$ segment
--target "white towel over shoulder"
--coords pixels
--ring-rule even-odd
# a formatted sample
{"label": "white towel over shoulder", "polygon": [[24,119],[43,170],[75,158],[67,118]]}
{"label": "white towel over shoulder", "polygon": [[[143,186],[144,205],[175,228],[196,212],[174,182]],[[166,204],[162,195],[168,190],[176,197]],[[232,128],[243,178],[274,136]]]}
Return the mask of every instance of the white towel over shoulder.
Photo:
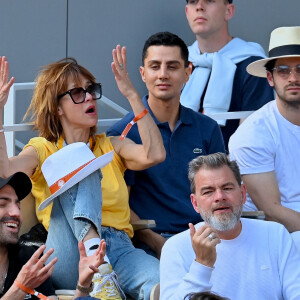
{"label": "white towel over shoulder", "polygon": [[[222,112],[227,112],[231,101],[233,82],[236,69],[236,64],[246,59],[251,56],[255,56],[266,57],[263,49],[259,44],[251,42],[247,42],[239,38],[234,38],[228,43],[218,52],[201,54],[198,45],[198,41],[195,41],[189,48],[189,59],[193,64],[195,68],[189,80],[182,91],[181,98],[181,104],[194,110],[199,112],[200,104],[200,100],[208,80],[209,80],[203,104],[203,107],[206,114]],[[219,120],[218,123],[223,126],[226,124],[226,120]]]}

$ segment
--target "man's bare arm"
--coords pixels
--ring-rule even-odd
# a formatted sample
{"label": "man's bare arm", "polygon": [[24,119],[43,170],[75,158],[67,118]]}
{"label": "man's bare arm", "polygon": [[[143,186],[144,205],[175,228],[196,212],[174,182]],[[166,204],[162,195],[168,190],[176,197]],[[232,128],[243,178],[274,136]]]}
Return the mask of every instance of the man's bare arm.
{"label": "man's bare arm", "polygon": [[271,220],[282,224],[286,227],[289,232],[300,231],[300,213],[293,210],[285,207],[281,205],[281,200],[280,193],[274,170],[273,172],[268,172],[256,174],[250,174],[242,176],[243,181],[252,200],[258,209],[264,211],[267,220]]}
{"label": "man's bare arm", "polygon": [[[149,246],[156,254],[158,259],[160,259],[161,251],[163,246],[166,241],[164,237],[150,229],[141,229],[143,230],[139,230],[135,231],[135,237],[141,241]],[[132,224],[132,222],[140,220],[139,216],[132,210],[131,209],[130,217],[130,221]],[[130,192],[130,187],[129,190]]]}

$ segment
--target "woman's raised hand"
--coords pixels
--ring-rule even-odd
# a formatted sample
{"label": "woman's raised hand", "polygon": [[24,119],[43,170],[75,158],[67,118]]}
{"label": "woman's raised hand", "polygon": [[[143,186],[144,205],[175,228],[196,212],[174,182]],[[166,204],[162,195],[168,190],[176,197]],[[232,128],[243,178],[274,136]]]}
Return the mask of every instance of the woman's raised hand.
{"label": "woman's raised hand", "polygon": [[6,57],[2,56],[4,57],[0,57],[0,109],[2,110],[6,103],[8,98],[10,88],[14,82],[15,78],[13,76],[9,81],[9,65],[6,59]]}
{"label": "woman's raised hand", "polygon": [[137,96],[137,92],[132,83],[129,77],[127,70],[127,62],[126,47],[122,47],[122,49],[120,45],[116,45],[118,46],[112,51],[113,59],[113,61],[111,65],[113,73],[114,73],[116,82],[121,93],[128,99],[129,99],[133,96]]}

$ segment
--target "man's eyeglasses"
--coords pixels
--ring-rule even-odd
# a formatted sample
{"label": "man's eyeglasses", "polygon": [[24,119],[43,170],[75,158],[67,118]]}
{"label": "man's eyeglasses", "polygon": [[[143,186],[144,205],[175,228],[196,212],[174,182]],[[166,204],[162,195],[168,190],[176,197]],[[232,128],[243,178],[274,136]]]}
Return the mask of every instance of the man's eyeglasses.
{"label": "man's eyeglasses", "polygon": [[294,66],[296,67],[291,67],[283,65],[282,65],[275,67],[271,70],[274,71],[283,79],[287,79],[291,75],[292,71],[296,78],[300,79],[300,65]]}
{"label": "man's eyeglasses", "polygon": [[58,100],[62,98],[64,96],[68,94],[69,94],[72,100],[75,104],[79,104],[84,102],[86,98],[86,93],[89,93],[92,97],[93,100],[97,100],[101,98],[102,96],[102,88],[101,83],[93,83],[86,88],[88,89],[84,89],[81,87],[71,89],[62,94],[58,96]]}

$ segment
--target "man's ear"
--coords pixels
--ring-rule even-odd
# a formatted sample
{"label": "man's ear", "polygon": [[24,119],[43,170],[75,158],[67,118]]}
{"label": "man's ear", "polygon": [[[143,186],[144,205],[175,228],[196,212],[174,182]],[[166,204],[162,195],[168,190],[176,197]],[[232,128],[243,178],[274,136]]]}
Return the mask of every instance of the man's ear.
{"label": "man's ear", "polygon": [[273,87],[274,87],[274,83],[273,76],[272,72],[268,71],[267,72],[267,79],[269,83],[270,86]]}
{"label": "man's ear", "polygon": [[197,199],[196,201],[196,195],[192,193],[190,196],[192,205],[193,205],[194,210],[198,213],[200,213],[199,211]]}
{"label": "man's ear", "polygon": [[243,184],[241,184],[242,199],[242,203],[245,204],[246,200],[246,186]]}
{"label": "man's ear", "polygon": [[186,4],[185,8],[185,12],[187,18],[188,9],[188,6]]}
{"label": "man's ear", "polygon": [[188,67],[185,68],[186,78],[185,83],[188,82],[189,79],[192,72],[192,70],[193,66],[191,62],[190,61]]}
{"label": "man's ear", "polygon": [[233,18],[233,17],[235,13],[235,5],[233,4],[229,4],[231,3],[227,4],[227,7],[225,15],[225,20],[228,21]]}
{"label": "man's ear", "polygon": [[143,82],[147,82],[145,80],[145,75],[144,77],[145,71],[143,66],[140,66],[139,71],[140,69],[140,74],[143,81]]}

